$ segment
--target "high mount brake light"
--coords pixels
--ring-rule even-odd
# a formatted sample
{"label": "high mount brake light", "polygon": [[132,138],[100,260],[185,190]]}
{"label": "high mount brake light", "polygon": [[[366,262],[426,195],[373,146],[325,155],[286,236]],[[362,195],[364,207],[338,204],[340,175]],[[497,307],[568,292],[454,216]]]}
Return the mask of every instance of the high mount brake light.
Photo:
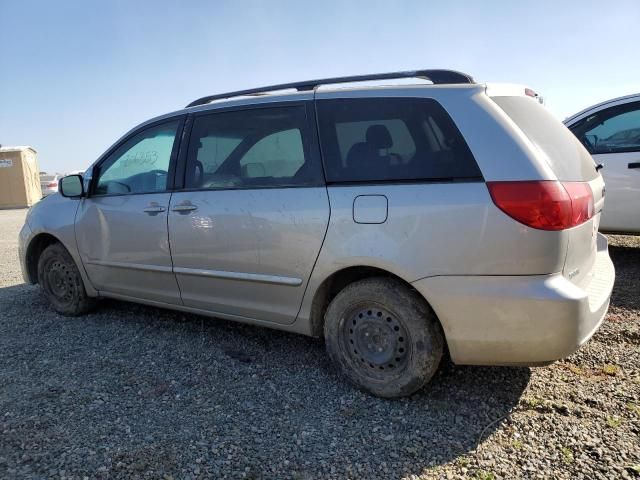
{"label": "high mount brake light", "polygon": [[589,220],[593,216],[594,208],[593,194],[588,183],[580,182],[536,181],[515,181],[511,182],[486,182],[494,204],[508,215],[523,224],[533,228],[544,230],[564,230],[581,224]]}

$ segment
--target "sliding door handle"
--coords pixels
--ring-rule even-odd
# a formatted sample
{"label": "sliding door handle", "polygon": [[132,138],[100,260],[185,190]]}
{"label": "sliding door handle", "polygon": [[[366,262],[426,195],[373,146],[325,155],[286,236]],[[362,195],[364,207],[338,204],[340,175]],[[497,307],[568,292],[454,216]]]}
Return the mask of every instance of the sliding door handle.
{"label": "sliding door handle", "polygon": [[633,163],[629,163],[628,166],[629,169],[639,169],[640,167],[640,162],[631,162]]}
{"label": "sliding door handle", "polygon": [[156,215],[156,214],[164,212],[166,210],[165,207],[164,207],[157,205],[151,205],[142,210],[146,213],[150,215]]}
{"label": "sliding door handle", "polygon": [[197,210],[198,206],[191,204],[177,204],[179,205],[175,205],[172,209],[173,212],[182,213],[188,213],[192,211]]}

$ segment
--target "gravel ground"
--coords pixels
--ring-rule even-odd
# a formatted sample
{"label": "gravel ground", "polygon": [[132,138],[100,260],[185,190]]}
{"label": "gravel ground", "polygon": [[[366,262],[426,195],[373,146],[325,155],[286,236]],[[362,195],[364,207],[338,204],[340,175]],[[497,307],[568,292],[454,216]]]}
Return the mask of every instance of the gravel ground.
{"label": "gravel ground", "polygon": [[490,368],[444,365],[427,389],[407,399],[391,401],[372,398],[349,387],[330,367],[321,340],[114,301],[105,301],[97,311],[83,318],[64,318],[51,311],[37,287],[23,285],[19,270],[16,237],[26,212],[20,209],[0,212],[0,478],[407,478],[415,479],[456,478],[496,479],[501,478],[637,478],[640,474],[640,237],[611,237],[611,252],[618,274],[611,310],[603,327],[585,347],[566,360],[544,368]]}

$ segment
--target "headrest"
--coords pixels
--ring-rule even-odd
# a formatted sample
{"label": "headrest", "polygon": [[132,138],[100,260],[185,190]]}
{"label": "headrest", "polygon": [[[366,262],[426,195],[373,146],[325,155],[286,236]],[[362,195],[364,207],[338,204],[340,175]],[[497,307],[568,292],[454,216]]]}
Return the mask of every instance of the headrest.
{"label": "headrest", "polygon": [[393,144],[392,138],[386,126],[378,124],[376,125],[372,125],[367,129],[366,134],[366,142],[372,146],[377,149],[384,149],[391,148]]}

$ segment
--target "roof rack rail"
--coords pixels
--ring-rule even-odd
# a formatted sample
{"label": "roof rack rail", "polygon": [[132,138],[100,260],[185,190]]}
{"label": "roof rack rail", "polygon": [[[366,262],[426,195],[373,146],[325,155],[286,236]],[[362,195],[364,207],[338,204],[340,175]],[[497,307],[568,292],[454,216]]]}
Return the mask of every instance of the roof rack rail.
{"label": "roof rack rail", "polygon": [[288,89],[295,89],[298,91],[306,91],[313,90],[321,85],[390,79],[411,78],[418,78],[429,80],[435,84],[470,84],[474,83],[473,78],[469,75],[457,71],[437,69],[429,70],[423,70],[405,71],[384,73],[363,75],[329,78],[282,84],[237,91],[221,94],[206,96],[191,102],[186,108],[192,107],[209,103],[216,100]]}

